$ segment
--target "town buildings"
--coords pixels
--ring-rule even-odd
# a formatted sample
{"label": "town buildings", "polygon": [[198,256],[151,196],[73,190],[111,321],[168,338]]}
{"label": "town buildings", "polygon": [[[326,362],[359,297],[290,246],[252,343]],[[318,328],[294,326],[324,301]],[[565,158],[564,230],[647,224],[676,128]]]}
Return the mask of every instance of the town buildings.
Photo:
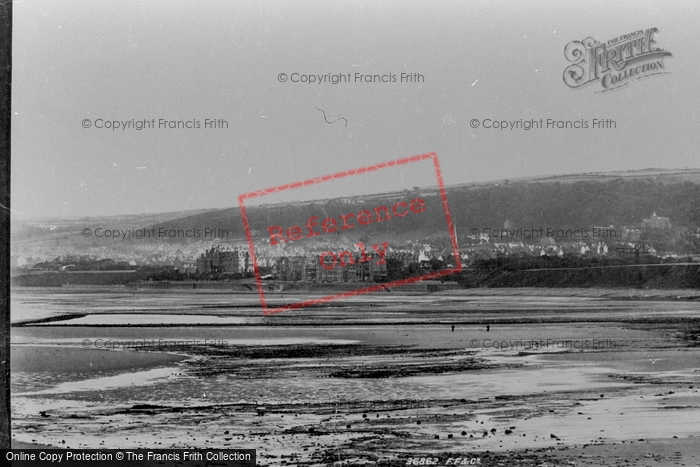
{"label": "town buildings", "polygon": [[[677,226],[672,229],[670,219],[654,213],[636,225],[617,227],[613,225],[588,227],[590,237],[581,239],[551,237],[537,238],[501,238],[481,232],[477,235],[461,235],[458,239],[461,258],[453,258],[449,239],[435,236],[394,241],[386,248],[385,263],[374,254],[371,261],[359,261],[361,254],[358,242],[348,238],[336,237],[309,242],[275,245],[260,241],[254,245],[257,269],[261,276],[287,282],[379,282],[407,274],[415,274],[423,270],[455,267],[460,262],[465,269],[478,261],[512,256],[555,257],[579,256],[630,259],[646,256],[675,257],[698,254],[692,247],[700,236],[700,228],[685,229]],[[29,271],[45,261],[39,268],[58,271],[60,267],[81,263],[84,270],[150,269],[173,268],[182,274],[217,275],[252,275],[254,268],[249,252],[249,245],[243,242],[214,245],[202,241],[178,244],[146,241],[129,243],[123,242],[80,248],[68,245],[33,245],[13,255],[10,262],[13,271]],[[352,253],[352,261],[347,258],[332,265],[332,256],[325,255],[321,264],[321,257],[328,251]],[[517,226],[507,219],[503,226],[517,233]],[[595,235],[603,231],[607,235]]]}
{"label": "town buildings", "polygon": [[671,227],[670,221],[668,217],[663,217],[657,216],[655,211],[650,218],[643,219],[641,223],[641,229],[670,229]]}
{"label": "town buildings", "polygon": [[213,246],[198,257],[196,261],[196,271],[200,274],[236,274],[234,273],[244,274],[250,270],[250,262],[248,252],[240,248],[223,247],[218,245],[215,247]]}
{"label": "town buildings", "polygon": [[331,257],[326,255],[316,255],[283,257],[279,259],[273,271],[273,278],[283,281],[326,282],[381,282],[387,280],[388,273],[386,261],[382,262],[377,255],[371,255],[369,261],[360,261],[360,255],[356,254],[352,258],[345,261],[343,265],[333,262]]}

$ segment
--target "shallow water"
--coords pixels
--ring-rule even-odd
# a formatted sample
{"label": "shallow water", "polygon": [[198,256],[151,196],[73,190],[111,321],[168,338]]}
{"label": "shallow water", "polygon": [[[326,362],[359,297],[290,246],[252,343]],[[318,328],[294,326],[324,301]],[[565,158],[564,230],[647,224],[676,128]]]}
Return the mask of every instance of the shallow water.
{"label": "shallow water", "polygon": [[[292,312],[262,318],[252,296],[204,295],[35,294],[22,297],[12,319],[85,313],[89,316],[49,325],[13,327],[11,337],[13,349],[12,399],[14,434],[23,441],[84,443],[88,446],[132,447],[156,442],[171,445],[221,446],[219,415],[242,433],[262,433],[258,447],[263,453],[272,441],[288,452],[301,452],[304,443],[327,442],[300,435],[296,441],[273,434],[290,427],[322,426],[329,419],[327,414],[281,412],[260,418],[253,409],[236,406],[227,414],[215,404],[248,404],[263,405],[335,403],[348,423],[365,424],[357,407],[343,411],[357,402],[411,400],[434,402],[432,408],[382,413],[383,418],[424,416],[420,428],[413,421],[348,432],[348,437],[366,438],[368,434],[396,430],[413,439],[432,439],[436,433],[479,432],[479,442],[467,443],[460,437],[449,449],[493,449],[553,446],[560,442],[548,435],[555,431],[567,445],[590,441],[600,436],[615,439],[668,435],[673,427],[680,436],[697,432],[698,393],[691,387],[698,378],[699,349],[688,348],[666,330],[658,331],[652,326],[632,328],[614,321],[643,316],[698,316],[699,303],[608,300],[593,297],[427,296],[398,299],[396,295],[382,294],[373,304],[354,296],[345,306]],[[424,364],[461,357],[368,356],[255,361],[253,376],[232,366],[222,373],[192,372],[198,357],[184,357],[187,345],[174,345],[158,352],[104,349],[104,342],[205,341],[208,346],[307,344],[402,346],[424,349],[454,349],[447,355],[474,356],[508,367],[383,378],[354,378],[318,377],[315,368]],[[185,418],[177,411],[153,415],[125,413],[106,414],[143,403],[193,408]],[[590,317],[610,322],[546,323],[550,317]],[[473,417],[498,428],[499,434],[482,439]],[[534,324],[497,324],[492,321],[525,317],[543,320]],[[527,439],[501,436],[503,428],[514,425],[519,433],[527,431]],[[168,327],[123,326],[128,323],[172,324]],[[592,340],[605,343],[597,348],[576,348]],[[338,325],[347,321],[373,321],[373,325]],[[462,399],[468,401],[459,407],[448,404]],[[38,412],[48,410],[51,418],[42,418]],[[452,423],[454,413],[467,417]],[[214,404],[216,417],[206,410]],[[547,342],[537,349],[531,342]],[[283,365],[272,372],[267,365]],[[672,425],[680,415],[684,423]],[[89,324],[106,324],[110,327],[93,327]],[[668,380],[679,381],[670,389]],[[621,374],[642,379],[623,379]],[[111,420],[120,420],[121,430]],[[602,432],[609,426],[615,433]]]}
{"label": "shallow water", "polygon": [[162,325],[193,324],[217,324],[221,325],[232,324],[243,324],[260,321],[261,318],[253,318],[198,315],[145,314],[94,314],[70,319],[45,323],[42,325],[151,325],[155,324]]}
{"label": "shallow water", "polygon": [[540,357],[544,360],[570,365],[578,363],[584,363],[590,365],[599,365],[603,364],[612,369],[619,371],[652,373],[674,371],[674,372],[685,371],[690,374],[700,369],[700,349],[686,348],[687,349],[636,351],[631,351],[615,353],[608,352],[580,354],[550,355]]}

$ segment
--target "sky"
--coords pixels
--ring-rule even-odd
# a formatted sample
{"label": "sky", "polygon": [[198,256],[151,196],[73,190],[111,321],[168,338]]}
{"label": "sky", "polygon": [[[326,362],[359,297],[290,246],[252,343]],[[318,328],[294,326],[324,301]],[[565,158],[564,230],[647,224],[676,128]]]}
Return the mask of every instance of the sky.
{"label": "sky", "polygon": [[[234,207],[243,193],[428,152],[437,152],[446,185],[540,175],[700,166],[698,61],[700,57],[700,7],[693,1],[443,1],[383,0],[213,1],[79,1],[28,0],[14,4],[12,124],[12,218],[114,215]],[[605,93],[599,82],[573,90],[563,82],[566,44],[589,37],[604,42],[647,28],[657,28],[656,45],[673,55],[664,59],[666,73],[633,82]],[[347,179],[343,188],[330,182],[317,186],[313,196],[361,195],[435,184],[435,173],[431,168],[398,172],[378,179]],[[483,127],[486,119],[511,121],[548,119],[571,122],[613,119],[616,128],[504,130]],[[336,84],[292,82],[304,75],[349,74],[354,81]],[[397,82],[354,82],[355,74],[395,76]],[[185,123],[196,128],[158,128],[161,120]],[[401,73],[422,75],[420,82],[400,82]],[[106,129],[111,121],[131,122],[132,128]],[[289,190],[282,200],[303,199],[302,191]],[[228,126],[204,128],[206,120],[224,120]],[[155,128],[135,129],[137,121],[155,123]]]}

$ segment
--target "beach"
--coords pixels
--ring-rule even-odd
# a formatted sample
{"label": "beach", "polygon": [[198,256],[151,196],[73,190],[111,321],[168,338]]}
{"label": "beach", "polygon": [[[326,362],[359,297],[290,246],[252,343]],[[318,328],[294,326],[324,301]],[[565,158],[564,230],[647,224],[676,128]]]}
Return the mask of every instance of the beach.
{"label": "beach", "polygon": [[[700,460],[697,438],[700,434],[700,390],[699,304],[692,291],[564,289],[474,289],[402,295],[398,289],[345,299],[313,308],[263,316],[254,294],[186,293],[26,290],[13,291],[12,369],[13,441],[44,446],[82,448],[257,448],[259,465],[406,465],[408,458],[438,458],[441,466],[459,459],[479,459],[482,465],[618,465],[627,461],[635,465],[696,465]],[[291,296],[268,296],[270,301],[282,304]]]}

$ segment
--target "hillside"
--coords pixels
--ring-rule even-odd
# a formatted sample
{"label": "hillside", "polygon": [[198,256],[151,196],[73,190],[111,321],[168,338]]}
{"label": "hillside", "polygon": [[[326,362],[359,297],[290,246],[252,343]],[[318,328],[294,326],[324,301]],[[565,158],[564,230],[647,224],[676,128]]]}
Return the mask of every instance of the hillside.
{"label": "hillside", "polygon": [[648,169],[602,172],[592,172],[579,174],[551,175],[498,180],[489,182],[457,185],[454,187],[464,187],[468,186],[473,187],[482,186],[497,183],[515,182],[538,183],[550,183],[554,182],[565,183],[573,183],[581,181],[595,181],[602,182],[616,179],[631,180],[638,180],[647,179],[657,181],[664,184],[669,184],[682,183],[687,181],[695,183],[700,183],[700,169],[690,169],[692,168],[676,169],[646,168]]}
{"label": "hillside", "polygon": [[[652,178],[633,178],[606,179],[602,181],[581,180],[564,183],[559,181],[513,182],[476,187],[451,187],[447,189],[449,205],[459,233],[465,233],[471,229],[502,228],[507,218],[514,227],[573,229],[612,225],[636,225],[653,213],[670,218],[672,225],[695,228],[700,227],[700,184],[688,181],[669,183]],[[345,206],[331,200],[303,205],[250,208],[249,219],[253,230],[263,234],[270,225],[289,226],[303,224],[309,216],[318,215],[320,219],[339,216],[345,213],[383,205],[391,205],[397,197],[402,195],[407,200],[417,197],[423,198],[428,206],[425,213],[363,227],[363,231],[372,234],[419,233],[423,235],[446,234],[445,219],[440,200],[433,189],[407,194],[395,193],[373,198],[370,202]],[[244,232],[238,209],[214,211],[156,224],[155,228],[176,229],[196,228],[209,225],[227,229],[233,238],[243,238]]]}
{"label": "hillside", "polygon": [[[451,186],[447,188],[449,205],[459,234],[464,234],[472,228],[503,228],[506,218],[515,228],[587,228],[611,225],[639,225],[641,220],[655,212],[660,216],[669,217],[673,226],[700,227],[700,169],[646,169],[637,171],[564,175]],[[245,236],[239,208],[227,208],[147,215],[70,219],[47,219],[19,224],[13,228],[13,246],[95,245],[96,238],[83,238],[80,231],[85,225],[124,229],[137,228],[179,230],[211,228],[228,230],[228,241],[241,242]],[[355,198],[356,204],[344,204],[337,200],[322,200],[314,202],[256,207],[248,210],[251,228],[262,238],[270,225],[296,226],[315,214],[321,219],[387,204],[398,198],[411,199],[418,196],[426,200],[428,210],[422,214],[363,227],[365,234],[413,236],[446,235],[444,214],[435,188]],[[172,242],[202,241],[197,239],[178,238]],[[157,239],[129,240],[135,242],[164,241]]]}

